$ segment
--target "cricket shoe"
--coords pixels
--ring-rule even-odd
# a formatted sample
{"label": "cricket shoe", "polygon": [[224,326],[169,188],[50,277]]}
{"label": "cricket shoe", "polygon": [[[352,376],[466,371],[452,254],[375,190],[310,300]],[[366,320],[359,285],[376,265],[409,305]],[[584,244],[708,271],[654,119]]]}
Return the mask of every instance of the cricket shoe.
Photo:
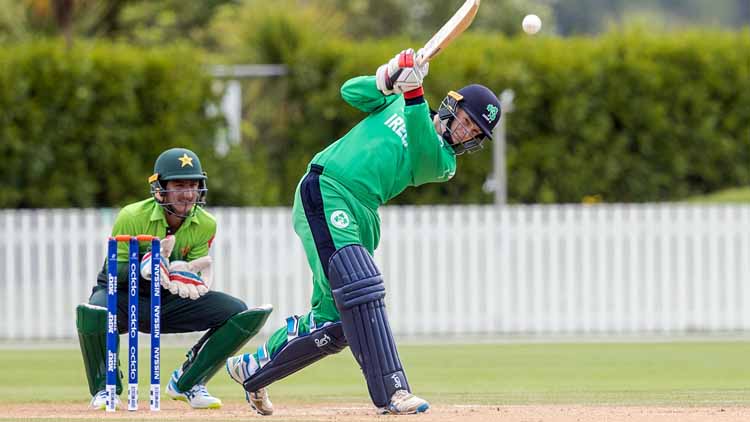
{"label": "cricket shoe", "polygon": [[256,411],[258,414],[266,416],[267,415],[272,415],[273,411],[273,405],[269,398],[268,393],[266,388],[262,388],[254,392],[245,392],[246,398],[252,409]]}
{"label": "cricket shoe", "polygon": [[[107,390],[102,390],[92,397],[90,404],[90,408],[96,410],[105,410],[107,403]],[[115,408],[118,409],[121,407],[121,402],[119,396],[115,396]]]}
{"label": "cricket shoe", "polygon": [[178,369],[173,372],[169,383],[168,383],[166,393],[174,400],[179,400],[187,402],[193,409],[219,409],[222,405],[221,400],[211,395],[208,391],[205,385],[199,384],[194,386],[189,390],[182,392],[177,387],[177,382],[181,374],[181,370]]}
{"label": "cricket shoe", "polygon": [[[226,369],[229,375],[233,380],[242,385],[256,372],[259,367],[254,357],[250,354],[242,355],[228,358],[226,362]],[[261,415],[271,415],[273,412],[273,405],[270,399],[266,388],[262,388],[254,392],[245,392],[246,398],[252,409]]]}
{"label": "cricket shoe", "polygon": [[426,412],[429,408],[429,403],[406,390],[401,389],[396,391],[391,398],[390,402],[386,407],[381,409],[383,414],[412,414]]}

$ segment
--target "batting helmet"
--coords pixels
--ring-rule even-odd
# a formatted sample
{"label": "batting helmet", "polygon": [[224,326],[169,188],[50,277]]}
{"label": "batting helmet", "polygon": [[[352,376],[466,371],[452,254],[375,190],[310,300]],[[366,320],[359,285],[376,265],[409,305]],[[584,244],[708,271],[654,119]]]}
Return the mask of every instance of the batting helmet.
{"label": "batting helmet", "polygon": [[[492,138],[492,133],[501,116],[500,101],[492,91],[483,85],[473,84],[462,88],[457,92],[451,91],[442,102],[438,112],[441,120],[443,120],[447,129],[443,136],[453,147],[457,155],[467,151],[471,153],[481,149],[484,141]],[[450,138],[450,127],[453,120],[456,116],[456,111],[459,107],[467,113],[472,120],[482,131],[482,135],[462,143],[454,143]]]}

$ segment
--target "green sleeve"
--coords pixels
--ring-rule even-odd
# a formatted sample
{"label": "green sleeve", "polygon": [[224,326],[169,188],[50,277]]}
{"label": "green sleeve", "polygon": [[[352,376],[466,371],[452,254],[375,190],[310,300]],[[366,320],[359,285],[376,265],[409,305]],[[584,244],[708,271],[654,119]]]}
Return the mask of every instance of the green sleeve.
{"label": "green sleeve", "polygon": [[[135,235],[140,234],[134,216],[129,213],[127,209],[123,208],[118,214],[112,228],[111,236],[113,237],[119,235]],[[118,262],[128,262],[128,256],[129,242],[118,242],[117,250],[118,256]]]}
{"label": "green sleeve", "polygon": [[[127,209],[123,208],[118,214],[113,225],[111,232],[112,237],[119,235],[133,235],[138,234],[137,223],[135,218]],[[128,285],[128,266],[127,264],[129,256],[129,242],[118,242],[117,250],[118,256],[118,264],[117,268],[118,278],[118,285]],[[107,284],[107,258],[105,253],[104,262],[102,268],[97,277],[98,284]],[[142,258],[142,253],[139,249],[139,259]]]}
{"label": "green sleeve", "polygon": [[201,227],[201,230],[196,235],[196,242],[190,250],[186,258],[187,261],[191,261],[198,258],[208,255],[211,244],[214,239],[216,231],[216,224],[215,220],[208,220],[201,224],[209,225],[205,228]]}
{"label": "green sleeve", "polygon": [[430,115],[428,104],[421,97],[415,100],[408,101],[405,107],[404,117],[407,123],[407,135],[410,140],[411,150],[410,158],[413,170],[413,182],[415,186],[432,182],[443,182],[452,178],[456,170],[456,159],[451,147],[442,138],[436,131]]}
{"label": "green sleeve", "polygon": [[342,98],[349,104],[358,109],[367,113],[371,113],[375,111],[386,107],[398,99],[400,95],[392,95],[386,96],[377,88],[375,76],[361,76],[350,79],[342,85],[341,92]]}

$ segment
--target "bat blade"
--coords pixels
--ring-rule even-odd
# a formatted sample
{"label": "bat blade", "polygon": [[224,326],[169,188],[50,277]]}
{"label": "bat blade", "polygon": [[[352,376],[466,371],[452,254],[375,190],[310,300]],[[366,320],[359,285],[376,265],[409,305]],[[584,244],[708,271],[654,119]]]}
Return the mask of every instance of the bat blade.
{"label": "bat blade", "polygon": [[480,0],[467,0],[457,11],[424,46],[422,54],[417,59],[419,64],[430,61],[435,57],[454,39],[463,32],[470,26],[476,15],[480,4]]}

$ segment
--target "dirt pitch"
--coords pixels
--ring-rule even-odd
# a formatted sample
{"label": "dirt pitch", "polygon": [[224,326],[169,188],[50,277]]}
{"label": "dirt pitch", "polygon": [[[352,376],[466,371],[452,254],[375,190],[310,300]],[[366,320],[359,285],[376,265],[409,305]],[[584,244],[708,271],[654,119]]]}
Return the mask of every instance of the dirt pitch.
{"label": "dirt pitch", "polygon": [[451,422],[474,421],[530,422],[689,422],[750,422],[750,407],[672,407],[543,405],[506,406],[472,405],[436,405],[426,414],[405,416],[377,415],[372,407],[362,404],[347,407],[340,404],[283,406],[278,404],[274,416],[264,417],[252,413],[245,403],[229,403],[219,410],[196,410],[186,409],[185,403],[165,401],[159,414],[147,410],[147,403],[141,404],[141,410],[137,412],[119,411],[113,414],[85,409],[85,404],[22,404],[0,405],[0,421],[20,420],[66,421],[81,420],[132,421],[138,420],[151,421],[266,421],[270,422],[287,421],[299,422],[306,421],[366,422],[375,421],[424,421]]}

